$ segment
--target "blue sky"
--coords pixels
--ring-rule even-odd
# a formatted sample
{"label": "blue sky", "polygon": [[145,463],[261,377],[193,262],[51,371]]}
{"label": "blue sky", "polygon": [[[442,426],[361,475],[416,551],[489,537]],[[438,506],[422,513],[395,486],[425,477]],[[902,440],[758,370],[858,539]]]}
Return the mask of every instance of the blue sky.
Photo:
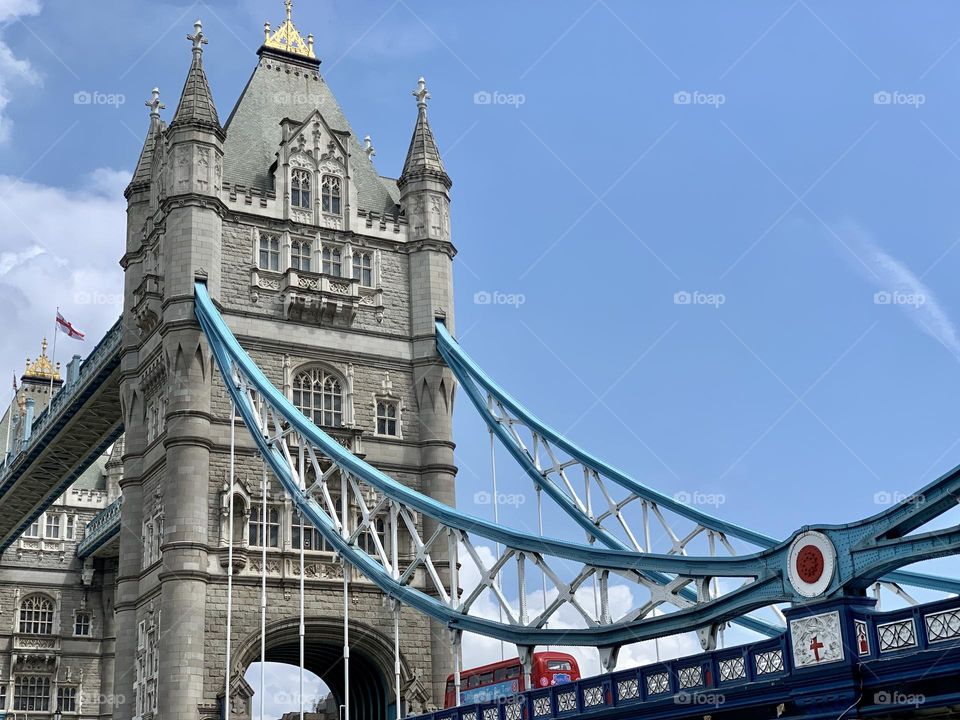
{"label": "blue sky", "polygon": [[[960,425],[953,407],[960,390],[960,287],[950,279],[960,270],[960,89],[960,8],[954,3],[828,2],[640,3],[625,0],[457,3],[299,1],[294,14],[302,32],[314,32],[322,69],[359,135],[372,134],[381,174],[398,174],[416,115],[410,92],[422,73],[433,96],[429,115],[452,179],[458,328],[462,343],[495,378],[582,445],[664,492],[709,493],[723,498],[719,515],[781,538],[807,523],[848,521],[875,513],[886,494],[909,493],[960,462]],[[143,101],[158,84],[170,118],[190,59],[186,35],[199,15],[210,40],[204,59],[221,116],[225,119],[254,66],[264,20],[280,22],[282,2],[97,2],[0,0],[0,286],[10,325],[0,349],[0,366],[19,372],[57,306],[95,338],[117,317],[123,237],[123,187],[136,160],[148,120]],[[471,498],[490,481],[485,437],[463,396],[456,415],[461,505],[477,513]],[[478,292],[517,296],[513,304],[478,304]],[[504,522],[519,522],[530,505],[503,509]],[[79,92],[100,93],[100,104],[75,105]],[[519,477],[502,469],[502,485],[526,488]]]}

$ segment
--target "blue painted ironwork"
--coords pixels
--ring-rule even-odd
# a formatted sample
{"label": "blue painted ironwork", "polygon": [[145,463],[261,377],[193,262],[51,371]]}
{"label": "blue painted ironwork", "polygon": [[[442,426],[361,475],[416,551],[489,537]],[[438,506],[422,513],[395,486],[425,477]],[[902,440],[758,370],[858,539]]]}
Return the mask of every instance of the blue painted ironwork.
{"label": "blue painted ironwork", "polygon": [[[460,630],[466,630],[528,646],[558,643],[609,647],[682,632],[739,618],[749,611],[775,603],[808,601],[788,580],[788,558],[793,538],[762,552],[742,557],[694,557],[637,552],[629,549],[588,546],[519,533],[453,509],[402,485],[358,458],[310,422],[270,382],[240,346],[220,316],[202,283],[195,285],[197,316],[210,344],[228,390],[261,453],[299,511],[315,525],[331,546],[386,594]],[[658,617],[596,620],[586,629],[547,630],[540,621],[503,623],[472,616],[458,608],[456,593],[451,591],[449,605],[398,580],[381,562],[360,548],[356,537],[346,538],[335,520],[302,484],[284,439],[292,435],[320,452],[345,474],[369,486],[399,508],[418,511],[438,522],[453,542],[466,542],[474,535],[503,544],[509,553],[497,562],[501,568],[509,557],[531,557],[542,562],[545,555],[585,564],[580,577],[597,577],[614,570],[625,577],[653,572],[673,574],[682,578],[747,577],[748,583],[731,592]],[[935,512],[902,503],[870,519],[845,527],[822,527],[818,531],[832,542],[837,554],[836,570],[821,593],[825,598],[858,591],[892,569],[924,559],[960,552],[960,532],[945,531],[898,541],[895,537],[944,512],[958,477],[951,474],[925,488]],[[740,532],[735,526],[724,524],[725,532]],[[570,444],[567,451],[581,452]]]}
{"label": "blue painted ironwork", "polygon": [[83,540],[78,544],[76,552],[77,557],[83,559],[89,557],[120,533],[123,498],[120,496],[97,514],[85,527]]}
{"label": "blue painted ironwork", "polygon": [[[779,705],[787,717],[807,716],[807,708],[817,717],[838,717],[843,710],[859,710],[843,717],[863,717],[882,712],[909,711],[911,701],[927,712],[956,703],[956,692],[943,692],[943,684],[960,672],[960,602],[953,598],[884,614],[873,610],[868,602],[843,602],[797,609],[796,616],[831,610],[839,612],[843,633],[843,658],[833,663],[810,667],[796,667],[791,633],[773,639],[619,671],[545,688],[536,688],[488,702],[464,705],[417,716],[411,720],[554,720],[581,717],[626,718],[684,718],[767,708],[771,718]],[[880,641],[882,637],[904,637],[899,648],[884,647]],[[866,650],[858,644],[857,623],[863,623]],[[908,627],[912,630],[896,636],[888,628]]]}
{"label": "blue painted ironwork", "polygon": [[[80,412],[88,401],[119,367],[122,335],[122,323],[119,319],[108,331],[83,362],[75,381],[66,385],[53,397],[49,406],[32,424],[29,439],[8,461],[0,476],[0,505],[6,495],[44,452],[64,426]],[[15,529],[0,546],[0,552],[4,551],[122,435],[123,427],[118,409],[117,421],[99,441],[86,450],[79,462],[74,463],[49,490],[32,512],[23,516]]]}
{"label": "blue painted ironwork", "polygon": [[[494,414],[495,406],[504,409],[538,436],[544,438],[590,471],[631,493],[629,500],[639,499],[670,510],[702,527],[764,549],[773,549],[781,542],[774,538],[716,518],[649,487],[584,450],[538,418],[494,381],[456,342],[443,323],[438,321],[436,327],[438,349],[484,420],[537,486],[553,498],[562,493],[535,463],[536,452],[523,447],[504,425],[512,427],[511,418]],[[874,535],[873,551],[885,558],[874,561],[877,567],[895,568],[904,565],[896,559],[912,548],[928,557],[933,545],[955,542],[942,533],[923,539],[912,539],[907,543],[879,542],[879,535],[885,535],[889,539],[901,536],[922,525],[955,505],[960,491],[960,467],[957,467],[901,503],[860,524],[858,532]],[[886,582],[960,594],[960,581],[907,571],[880,572]],[[623,519],[617,514],[591,517],[564,497],[558,504],[586,529],[599,526],[592,537],[613,547],[622,547],[624,542],[617,538],[610,541],[611,532],[603,531],[604,524]],[[863,578],[877,576],[876,568],[866,573],[866,567],[859,567],[858,572]],[[863,546],[858,553],[860,566],[864,565],[868,549]]]}

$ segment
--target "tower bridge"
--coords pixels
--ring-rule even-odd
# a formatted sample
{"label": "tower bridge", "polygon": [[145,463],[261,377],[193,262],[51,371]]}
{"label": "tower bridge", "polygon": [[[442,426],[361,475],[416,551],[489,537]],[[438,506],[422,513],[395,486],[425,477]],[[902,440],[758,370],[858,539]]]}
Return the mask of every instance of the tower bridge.
{"label": "tower bridge", "polygon": [[[810,526],[778,540],[681,504],[598,458],[535,416],[482,369],[455,339],[449,178],[428,120],[429,88],[419,79],[411,143],[399,178],[381,177],[322,76],[313,39],[297,31],[288,0],[285,19],[275,31],[268,23],[251,78],[223,125],[202,62],[209,41],[199,20],[190,34],[190,62],[181,96],[168,125],[158,90],[152,94],[145,142],[129,187],[123,315],[89,355],[68,365],[65,379],[30,376],[32,392],[2,420],[13,436],[0,476],[0,607],[16,609],[0,636],[0,711],[12,716],[184,720],[262,716],[263,700],[243,678],[253,662],[278,661],[321,676],[347,718],[425,717],[434,720],[508,720],[579,717],[644,718],[956,717],[960,699],[953,682],[960,667],[960,581],[906,570],[908,565],[960,551],[960,529],[924,530],[956,505],[960,471],[955,469],[883,513],[841,526]],[[532,484],[539,506],[553,513],[550,532],[526,533],[457,510],[451,417],[457,388],[484,420],[491,442]],[[465,631],[516,645],[526,692],[463,706],[461,647]],[[531,687],[534,652],[554,644],[597,648],[605,673],[550,687]],[[617,667],[623,645],[695,631],[704,653],[637,668]],[[875,606],[882,591],[910,600],[911,587],[946,595],[945,599],[883,612]],[[751,644],[723,648],[719,633],[732,622],[759,634]],[[628,589],[631,607],[615,609],[612,596]],[[456,707],[443,709],[449,676]],[[461,583],[467,567],[480,579],[472,587]],[[494,602],[496,618],[482,611],[482,599]]]}

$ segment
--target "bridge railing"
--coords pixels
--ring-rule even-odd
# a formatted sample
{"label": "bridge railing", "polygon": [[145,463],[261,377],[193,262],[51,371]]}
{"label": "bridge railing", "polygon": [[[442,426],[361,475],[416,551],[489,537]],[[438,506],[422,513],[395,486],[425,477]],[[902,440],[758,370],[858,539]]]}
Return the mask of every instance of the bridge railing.
{"label": "bridge railing", "polygon": [[108,540],[117,534],[119,530],[123,500],[121,495],[104,509],[99,512],[85,527],[83,540],[78,544],[76,553],[79,558],[86,558],[94,552]]}
{"label": "bridge railing", "polygon": [[867,614],[855,621],[866,623],[868,646],[860,654],[863,660],[894,657],[898,653],[907,651],[911,652],[936,649],[946,642],[960,640],[960,602],[956,597],[887,612]]}
{"label": "bridge railing", "polygon": [[755,643],[638,667],[545,688],[537,688],[515,695],[488,702],[447,709],[422,716],[417,720],[531,720],[575,717],[616,707],[664,700],[677,705],[710,705],[710,694],[718,695],[728,688],[764,681],[775,681],[791,672],[786,634],[776,638]]}
{"label": "bridge railing", "polygon": [[11,452],[0,472],[0,486],[4,476],[26,450],[34,444],[42,440],[44,433],[53,420],[87,384],[91,378],[97,375],[104,361],[113,356],[119,348],[122,340],[122,322],[119,318],[85,359],[81,363],[76,379],[68,377],[66,382],[59,392],[54,395],[49,405],[32,423],[26,442],[21,437],[11,444]]}
{"label": "bridge railing", "polygon": [[[698,706],[707,712],[711,706],[730,705],[730,695],[742,690],[776,686],[787,677],[816,671],[815,667],[795,668],[792,658],[790,633],[785,633],[778,638],[624,670],[546,688],[538,688],[488,702],[451,708],[420,716],[417,720],[548,720],[577,717],[625,706],[650,705]],[[949,598],[944,600],[887,612],[878,612],[864,605],[851,609],[850,624],[845,624],[844,658],[850,663],[890,660],[916,653],[960,645],[960,598]]]}

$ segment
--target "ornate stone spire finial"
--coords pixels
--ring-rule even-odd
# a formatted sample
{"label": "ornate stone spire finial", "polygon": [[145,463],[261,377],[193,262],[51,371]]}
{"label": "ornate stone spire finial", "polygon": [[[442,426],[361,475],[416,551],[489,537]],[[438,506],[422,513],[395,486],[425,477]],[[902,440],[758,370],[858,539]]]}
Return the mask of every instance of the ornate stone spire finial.
{"label": "ornate stone spire finial", "polygon": [[193,52],[196,54],[202,53],[202,46],[208,44],[208,40],[202,31],[202,23],[200,19],[195,22],[194,27],[195,31],[193,35],[188,35],[187,39],[193,43]]}
{"label": "ornate stone spire finial", "polygon": [[413,136],[398,184],[401,189],[411,180],[416,177],[428,177],[440,181],[449,189],[452,183],[444,168],[427,116],[427,101],[431,96],[426,86],[425,79],[421,76],[418,81],[417,89],[412,93],[417,100],[418,114]]}
{"label": "ornate stone spire finial", "polygon": [[306,42],[296,28],[292,19],[292,0],[285,0],[286,14],[286,19],[279,27],[275,33],[271,34],[271,27],[269,21],[264,24],[265,41],[264,46],[269,48],[281,50],[289,53],[315,59],[314,44],[314,38],[312,34],[308,35]]}
{"label": "ornate stone spire finial", "polygon": [[155,87],[152,91],[151,99],[145,102],[145,106],[151,108],[150,115],[152,119],[159,119],[160,115],[159,110],[167,108],[160,100],[160,93],[159,88]]}
{"label": "ornate stone spire finial", "polygon": [[376,152],[373,146],[371,136],[367,134],[364,139],[364,152],[366,153],[367,157],[372,159],[376,154]]}
{"label": "ornate stone spire finial", "polygon": [[427,106],[427,100],[432,97],[426,87],[425,77],[421,76],[418,81],[418,88],[411,94],[418,99],[417,100],[418,107],[425,109]]}

